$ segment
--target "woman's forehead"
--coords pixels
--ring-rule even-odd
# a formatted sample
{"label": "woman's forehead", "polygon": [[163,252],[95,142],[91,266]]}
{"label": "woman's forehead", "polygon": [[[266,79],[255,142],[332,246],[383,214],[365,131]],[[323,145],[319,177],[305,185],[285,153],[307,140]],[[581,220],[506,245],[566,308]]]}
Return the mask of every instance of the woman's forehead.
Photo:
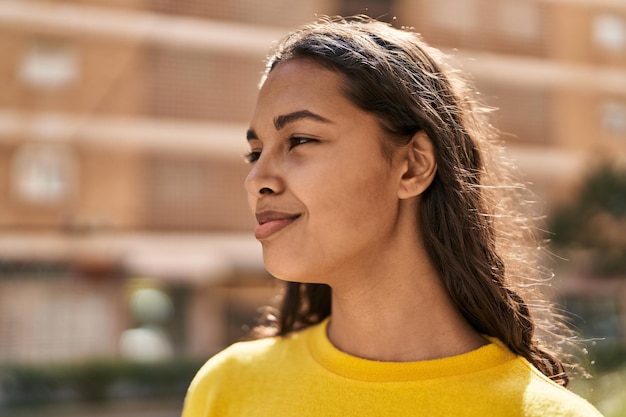
{"label": "woman's forehead", "polygon": [[290,59],[277,65],[268,76],[260,90],[254,114],[251,121],[251,130],[257,133],[268,132],[264,129],[279,130],[293,122],[311,122],[341,130],[354,125],[369,126],[373,129],[378,126],[378,121],[375,116],[364,111],[351,102],[346,95],[343,87],[344,79],[341,74],[309,59]]}
{"label": "woman's forehead", "polygon": [[318,64],[308,59],[291,59],[277,65],[270,73],[260,89],[257,104],[257,111],[262,107],[270,106],[285,107],[282,111],[294,110],[294,108],[324,107],[330,109],[339,106],[351,105],[343,93],[341,86],[343,81],[341,75]]}
{"label": "woman's forehead", "polygon": [[[269,83],[275,83],[288,84],[293,83],[305,87],[314,82],[322,82],[334,85],[340,83],[341,75],[335,71],[331,70],[312,59],[306,58],[293,58],[288,60],[278,63],[267,76],[261,88],[262,90]],[[303,80],[309,81],[300,85]]]}

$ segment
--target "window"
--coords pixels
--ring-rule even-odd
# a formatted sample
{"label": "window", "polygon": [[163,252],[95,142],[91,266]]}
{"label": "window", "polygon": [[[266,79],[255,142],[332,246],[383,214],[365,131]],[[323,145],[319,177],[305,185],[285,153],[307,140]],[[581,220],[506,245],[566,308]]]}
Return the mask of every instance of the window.
{"label": "window", "polygon": [[238,158],[232,161],[195,156],[173,155],[151,155],[147,161],[146,170],[146,218],[148,227],[157,229],[240,230],[249,230],[251,217],[249,212],[243,182],[249,167]]}
{"label": "window", "polygon": [[118,300],[119,296],[115,282],[100,283],[91,283],[72,279],[67,269],[56,267],[50,271],[44,271],[49,266],[32,264],[27,268],[43,269],[31,276],[27,269],[8,277],[4,275],[0,282],[0,362],[22,361],[48,363],[59,361],[63,363],[95,357],[112,356],[115,352],[115,346],[110,342],[116,338],[117,330],[116,325],[121,319]]}
{"label": "window", "polygon": [[601,110],[601,124],[603,131],[610,135],[622,136],[626,136],[626,103],[615,101],[608,101],[603,104]]}
{"label": "window", "polygon": [[254,107],[257,86],[263,67],[263,62],[255,57],[217,55],[201,51],[179,50],[161,47],[148,48],[145,56],[146,62],[148,93],[148,111],[150,116],[184,119],[232,121],[248,121]]}
{"label": "window", "polygon": [[425,0],[419,4],[421,12],[413,18],[419,21],[417,27],[429,42],[444,46],[459,48],[483,49],[496,52],[535,55],[545,55],[546,39],[544,35],[546,6],[538,2],[523,0]]}
{"label": "window", "polygon": [[149,183],[147,189],[148,193],[149,220],[153,227],[175,228],[180,227],[184,228],[204,225],[206,207],[210,204],[207,173],[204,161],[195,159],[157,157],[149,161],[148,170]]}
{"label": "window", "polygon": [[52,89],[64,87],[72,83],[79,78],[80,72],[77,53],[75,49],[69,45],[63,42],[48,40],[36,40],[27,48],[23,57],[19,70],[19,78],[28,85],[39,88],[48,89]]}
{"label": "window", "polygon": [[622,17],[607,13],[596,15],[592,22],[592,35],[594,43],[601,49],[610,52],[618,52],[624,50],[626,47],[626,22]]}
{"label": "window", "polygon": [[544,143],[548,141],[550,119],[551,115],[549,102],[550,96],[549,92],[543,89],[505,85],[498,85],[485,83],[478,85],[478,89],[489,106],[493,106],[497,109],[493,117],[504,138],[511,141],[524,142]]}
{"label": "window", "polygon": [[34,143],[22,146],[16,152],[12,161],[11,174],[11,184],[14,197],[19,201],[32,204],[48,205],[61,203],[71,197],[76,188],[77,178],[77,167],[75,156],[67,145]]}

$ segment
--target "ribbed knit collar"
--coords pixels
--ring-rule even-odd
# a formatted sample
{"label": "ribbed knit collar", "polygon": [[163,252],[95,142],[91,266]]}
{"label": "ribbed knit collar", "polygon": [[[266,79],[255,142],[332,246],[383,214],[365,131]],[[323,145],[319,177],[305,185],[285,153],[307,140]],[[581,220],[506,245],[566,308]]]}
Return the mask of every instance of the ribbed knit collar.
{"label": "ribbed knit collar", "polygon": [[469,374],[497,366],[517,358],[498,339],[488,338],[490,343],[475,350],[464,354],[441,359],[412,362],[386,362],[363,359],[345,353],[336,348],[327,337],[327,330],[329,318],[320,323],[306,330],[307,345],[313,359],[329,371],[340,376],[356,380],[375,382],[398,382],[415,381]]}

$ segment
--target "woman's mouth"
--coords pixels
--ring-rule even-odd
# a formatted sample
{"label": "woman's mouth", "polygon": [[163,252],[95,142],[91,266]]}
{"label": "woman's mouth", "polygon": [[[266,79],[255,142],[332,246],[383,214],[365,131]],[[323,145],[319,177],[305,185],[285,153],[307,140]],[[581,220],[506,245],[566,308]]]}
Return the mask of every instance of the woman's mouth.
{"label": "woman's mouth", "polygon": [[268,238],[281,230],[293,222],[300,217],[300,214],[292,214],[273,211],[263,211],[256,214],[258,224],[255,229],[254,232],[256,239],[261,240]]}

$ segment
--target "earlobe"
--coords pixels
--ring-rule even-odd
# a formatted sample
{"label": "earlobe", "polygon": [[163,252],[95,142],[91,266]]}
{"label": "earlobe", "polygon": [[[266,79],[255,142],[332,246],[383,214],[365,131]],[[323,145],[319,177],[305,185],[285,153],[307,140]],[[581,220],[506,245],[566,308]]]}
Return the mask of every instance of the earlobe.
{"label": "earlobe", "polygon": [[398,193],[399,198],[406,199],[414,197],[423,193],[430,185],[434,179],[437,169],[434,147],[431,140],[424,131],[418,131],[412,138],[407,147],[405,157],[404,171],[400,181]]}

